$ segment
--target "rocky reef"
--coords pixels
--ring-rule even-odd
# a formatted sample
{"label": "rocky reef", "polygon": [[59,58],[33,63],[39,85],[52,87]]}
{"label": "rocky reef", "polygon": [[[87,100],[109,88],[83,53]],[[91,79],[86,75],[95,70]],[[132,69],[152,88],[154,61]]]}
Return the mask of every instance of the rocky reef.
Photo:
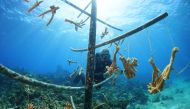
{"label": "rocky reef", "polygon": [[[137,81],[136,79],[126,81],[124,76],[119,76],[117,81],[115,85],[112,85],[111,81],[106,84],[99,89],[94,89],[93,98],[93,109],[151,109],[154,107],[159,107],[155,109],[163,108],[168,107],[166,108],[175,107],[173,108],[188,109],[189,107],[189,92],[190,90],[189,85],[190,81],[177,80],[173,83],[166,87],[166,88],[163,92],[153,95],[149,94],[146,88],[145,83]],[[70,104],[71,105],[70,96],[72,96],[77,109],[83,109],[84,101],[84,90],[75,91],[71,91],[63,90],[63,91],[44,88],[31,86],[26,85],[16,81],[12,80],[6,76],[0,75],[0,109],[24,109],[28,108],[31,103],[33,107],[32,109],[62,109]],[[41,74],[41,76],[34,75],[30,73],[25,70],[20,70],[19,73],[48,82],[53,83],[55,82],[51,80],[60,79],[60,77],[44,75],[43,78]],[[62,79],[66,77],[64,75]],[[62,81],[58,80],[56,81]],[[71,109],[73,108],[68,108]]]}
{"label": "rocky reef", "polygon": [[[2,75],[0,75],[1,80],[0,83],[1,88],[0,91],[0,108],[3,109],[26,109],[30,103],[31,104],[33,105],[34,109],[63,109],[67,104],[71,104],[70,100],[70,96],[73,96],[74,101],[77,108],[77,109],[81,109],[83,108],[84,92],[83,90],[77,91],[69,91],[63,90],[65,91],[46,89],[48,88],[35,87],[26,85],[10,79]],[[145,104],[147,99],[147,97],[142,89],[135,88],[131,90],[125,90],[127,89],[131,87],[132,86],[127,85],[117,84],[114,86],[112,86],[111,82],[110,82],[100,89],[99,90],[95,89],[94,91],[93,100],[93,105],[94,109],[125,109],[128,105],[137,104]],[[35,77],[44,81],[54,80],[55,78],[56,77],[52,77],[48,80],[49,76],[43,78],[35,76]],[[24,74],[29,75],[33,77],[33,75],[28,73]]]}

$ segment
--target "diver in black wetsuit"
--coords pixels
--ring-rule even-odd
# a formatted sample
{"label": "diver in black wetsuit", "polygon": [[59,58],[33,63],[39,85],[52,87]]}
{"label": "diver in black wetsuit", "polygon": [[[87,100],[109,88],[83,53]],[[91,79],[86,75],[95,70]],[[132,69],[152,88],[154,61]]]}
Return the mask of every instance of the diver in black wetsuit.
{"label": "diver in black wetsuit", "polygon": [[[102,50],[100,53],[96,53],[95,62],[96,62],[95,65],[94,80],[95,83],[98,83],[104,80],[105,79],[103,75],[106,71],[106,66],[110,66],[112,62],[110,58],[111,58],[110,53],[109,55],[109,50],[107,49]],[[102,87],[97,87],[97,89],[99,89]]]}

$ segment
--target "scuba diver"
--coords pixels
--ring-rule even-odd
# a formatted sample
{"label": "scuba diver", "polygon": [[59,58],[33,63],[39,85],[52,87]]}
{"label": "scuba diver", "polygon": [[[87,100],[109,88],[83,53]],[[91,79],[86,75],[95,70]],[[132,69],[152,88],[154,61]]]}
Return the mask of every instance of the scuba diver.
{"label": "scuba diver", "polygon": [[[100,53],[96,53],[95,60],[95,66],[94,77],[94,81],[96,84],[103,81],[105,79],[103,75],[106,71],[106,66],[110,66],[112,62],[110,58],[111,58],[110,54],[108,49],[103,49]],[[97,88],[96,86],[96,89],[100,89],[101,87],[102,86],[98,86]]]}
{"label": "scuba diver", "polygon": [[73,24],[75,27],[75,31],[78,31],[78,28],[82,28],[82,26],[86,25],[83,23],[86,23],[82,20],[79,22],[75,22],[71,20],[67,19],[65,19],[65,23],[66,22]]}
{"label": "scuba diver", "polygon": [[172,52],[169,64],[167,65],[160,75],[160,77],[158,74],[160,71],[155,64],[153,58],[151,58],[150,57],[149,62],[152,66],[153,70],[152,78],[152,82],[148,84],[148,89],[149,93],[154,94],[160,92],[163,88],[165,80],[166,80],[168,79],[172,69],[173,69],[172,67],[176,52],[177,52],[180,50],[176,47],[174,47],[172,51]]}
{"label": "scuba diver", "polygon": [[28,13],[32,12],[32,10],[38,7],[43,1],[36,1],[34,5],[28,9]]}
{"label": "scuba diver", "polygon": [[102,40],[107,34],[108,36],[109,31],[108,33],[108,28],[106,27],[104,31],[104,33],[103,31],[101,36],[100,36]]}
{"label": "scuba diver", "polygon": [[50,13],[51,11],[52,15],[48,23],[47,22],[47,26],[50,24],[53,19],[56,12],[59,8],[60,7],[55,7],[54,5],[50,6],[50,10],[48,10],[38,16],[43,18],[45,14]]}
{"label": "scuba diver", "polygon": [[124,68],[124,72],[123,72],[126,78],[130,79],[131,78],[135,77],[135,72],[138,71],[134,68],[139,65],[137,63],[137,58],[132,58],[132,63],[131,61],[130,63],[131,59],[129,58],[126,59],[124,56],[120,56],[120,58],[118,59],[120,59],[122,63]]}

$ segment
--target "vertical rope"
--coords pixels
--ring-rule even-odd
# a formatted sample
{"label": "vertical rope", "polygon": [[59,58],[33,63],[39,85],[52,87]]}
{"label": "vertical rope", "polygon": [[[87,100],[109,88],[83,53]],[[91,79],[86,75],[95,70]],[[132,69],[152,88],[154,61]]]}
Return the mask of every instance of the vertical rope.
{"label": "vertical rope", "polygon": [[53,0],[53,5],[56,5],[57,0],[55,0],[54,2]]}
{"label": "vertical rope", "polygon": [[172,46],[173,47],[175,47],[175,42],[173,38],[167,23],[164,19],[164,21],[165,27],[168,35],[170,39]]}
{"label": "vertical rope", "polygon": [[127,47],[128,53],[128,58],[130,55],[130,43],[128,39]]}
{"label": "vertical rope", "polygon": [[150,50],[151,53],[150,54],[151,57],[153,57],[153,50],[151,40],[150,33],[147,28],[147,37]]}

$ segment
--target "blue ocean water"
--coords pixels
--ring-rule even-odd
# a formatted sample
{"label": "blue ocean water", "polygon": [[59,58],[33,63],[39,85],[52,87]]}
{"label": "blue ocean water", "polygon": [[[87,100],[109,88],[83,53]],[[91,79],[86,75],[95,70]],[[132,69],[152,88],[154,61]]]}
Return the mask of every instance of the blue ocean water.
{"label": "blue ocean water", "polygon": [[[43,4],[36,9],[31,13],[27,13],[28,8],[36,1],[33,1],[29,3],[24,2],[24,0],[0,0],[0,63],[11,68],[23,68],[35,73],[44,74],[54,72],[58,66],[62,66],[66,70],[70,72],[77,66],[75,65],[68,65],[67,59],[78,61],[86,69],[87,52],[77,53],[70,50],[70,48],[86,48],[88,44],[89,24],[89,20],[84,27],[77,32],[75,31],[73,26],[63,21],[67,18],[78,21],[87,17],[83,14],[79,20],[77,17],[80,12],[69,6],[60,0],[45,0]],[[101,40],[100,35],[106,26],[100,23],[97,23],[97,43],[100,43],[118,36],[136,27],[165,12],[168,12],[169,16],[163,20],[144,30],[125,39],[124,43],[120,45],[120,52],[127,57],[137,57],[139,66],[137,67],[138,71],[135,79],[142,82],[151,80],[151,75],[152,69],[148,62],[148,60],[152,55],[157,65],[162,70],[169,62],[171,51],[174,46],[179,47],[180,51],[176,55],[174,66],[174,70],[171,76],[171,81],[176,79],[176,73],[180,71],[184,66],[190,62],[190,53],[189,49],[190,45],[190,20],[189,22],[190,14],[190,0],[114,0],[97,0],[98,17],[107,22],[123,30],[122,32],[109,28],[109,35]],[[53,4],[61,7],[56,14],[51,24],[47,28],[46,24],[50,16],[41,19],[38,15],[46,10]],[[85,0],[81,1],[72,0],[70,1],[83,9],[90,0]],[[190,68],[188,68],[179,76],[190,80]],[[95,52],[100,52],[103,48],[109,48],[111,55],[113,59],[114,46],[109,47],[109,45],[98,49]],[[122,65],[118,58],[117,64],[122,68]],[[90,8],[86,11],[90,12]]]}

